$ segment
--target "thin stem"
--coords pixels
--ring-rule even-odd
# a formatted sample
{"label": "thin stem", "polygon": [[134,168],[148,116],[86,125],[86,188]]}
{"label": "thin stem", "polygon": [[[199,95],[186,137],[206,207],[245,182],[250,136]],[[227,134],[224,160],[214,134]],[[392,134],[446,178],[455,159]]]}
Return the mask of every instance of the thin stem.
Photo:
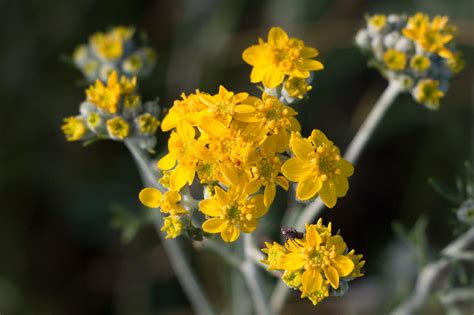
{"label": "thin stem", "polygon": [[[169,239],[165,240],[163,235],[160,231],[159,222],[155,222],[155,227],[170,260],[173,269],[183,289],[196,313],[202,315],[211,315],[215,313],[199,281],[193,272],[179,241],[175,239]],[[145,186],[152,186],[157,188],[163,190],[153,175],[150,162],[148,158],[133,139],[126,139],[125,144],[133,156],[138,168]]]}
{"label": "thin stem", "polygon": [[[345,159],[354,164],[356,164],[359,157],[382,118],[401,91],[401,86],[399,82],[392,80],[379,98],[374,106],[349,145],[344,155]],[[299,230],[303,230],[307,223],[313,222],[323,209],[325,204],[318,198],[306,206],[296,221],[295,228]],[[290,289],[282,282],[279,281],[273,292],[270,302],[272,312],[279,313],[285,304]]]}
{"label": "thin stem", "polygon": [[[425,266],[419,274],[415,286],[414,291],[410,293],[407,299],[399,305],[396,309],[391,312],[391,315],[408,315],[416,313],[425,304],[426,300],[439,282],[447,273],[452,265],[452,260],[447,258],[442,258]],[[441,253],[448,256],[456,256],[457,253],[460,253],[474,244],[474,228],[472,228],[444,248]]]}
{"label": "thin stem", "polygon": [[265,295],[262,289],[262,281],[261,281],[253,259],[252,257],[253,247],[251,234],[243,234],[244,242],[244,249],[245,259],[241,266],[241,270],[248,287],[250,291],[257,314],[262,315],[271,315],[272,313],[268,305],[266,300]]}
{"label": "thin stem", "polygon": [[222,258],[226,262],[231,266],[239,270],[240,270],[241,266],[243,262],[241,258],[237,256],[230,251],[223,247],[218,243],[214,239],[207,238],[200,242],[192,242],[196,248],[210,250],[214,252]]}

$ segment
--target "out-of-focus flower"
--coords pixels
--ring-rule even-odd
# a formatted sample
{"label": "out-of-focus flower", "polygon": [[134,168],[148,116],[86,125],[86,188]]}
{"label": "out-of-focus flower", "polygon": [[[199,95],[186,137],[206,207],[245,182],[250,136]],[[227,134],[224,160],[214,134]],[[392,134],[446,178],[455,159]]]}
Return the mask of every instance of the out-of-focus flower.
{"label": "out-of-focus flower", "polygon": [[[143,104],[141,99],[137,91],[137,83],[135,77],[129,79],[124,76],[119,77],[115,71],[110,73],[106,84],[98,80],[86,89],[86,99],[80,106],[80,115],[75,118],[75,128],[76,133],[71,133],[72,127],[71,122],[68,128],[63,127],[63,131],[68,139],[81,140],[105,139],[109,138],[118,141],[122,141],[129,137],[133,137],[137,139],[140,146],[145,149],[152,150],[156,143],[155,134],[160,123],[157,116],[159,113],[159,108],[156,102],[147,102]],[[83,126],[84,130],[79,132]],[[81,125],[76,121],[81,121]]]}
{"label": "out-of-focus flower", "polygon": [[81,117],[76,117],[72,116],[64,119],[64,122],[61,128],[68,141],[77,141],[83,139],[87,132],[87,127],[84,121]]}
{"label": "out-of-focus flower", "polygon": [[314,130],[309,138],[303,138],[297,135],[293,136],[290,145],[291,151],[296,155],[283,163],[282,170],[283,175],[291,181],[298,182],[296,192],[296,196],[301,200],[307,200],[313,198],[318,194],[325,205],[330,208],[334,207],[338,197],[342,197],[346,195],[348,188],[348,182],[347,178],[353,174],[353,166],[347,161],[342,158],[338,149],[320,130]]}
{"label": "out-of-focus flower", "polygon": [[[369,64],[377,68],[387,79],[400,81],[403,88],[411,93],[416,101],[431,109],[437,109],[439,105],[439,100],[447,91],[450,79],[464,68],[464,61],[456,47],[455,38],[455,27],[449,24],[449,19],[445,16],[436,16],[432,18],[423,13],[417,13],[412,16],[398,15],[392,14],[388,16],[378,14],[367,18],[367,27],[359,31],[355,39],[356,43],[363,51],[368,53],[370,59]],[[426,94],[423,89],[429,89]]]}
{"label": "out-of-focus flower", "polygon": [[330,295],[331,291],[339,289],[340,285],[348,282],[363,275],[361,269],[365,263],[362,259],[362,255],[355,255],[353,250],[348,252],[347,246],[343,239],[340,235],[332,235],[330,227],[323,226],[321,218],[316,225],[306,225],[306,233],[300,238],[289,238],[283,246],[277,243],[266,243],[267,248],[263,249],[267,256],[262,262],[269,265],[269,270],[283,270],[282,280],[290,287],[300,290],[302,294],[302,298],[307,297],[315,305]]}
{"label": "out-of-focus flower", "polygon": [[166,239],[175,238],[181,235],[183,231],[183,223],[180,218],[181,217],[171,215],[169,216],[168,216],[163,219],[164,223],[162,228],[160,230],[167,233],[165,237]]}
{"label": "out-of-focus flower", "polygon": [[457,216],[460,221],[469,225],[474,225],[474,200],[472,199],[468,199],[460,205],[456,212]]}
{"label": "out-of-focus flower", "polygon": [[305,46],[304,42],[297,38],[290,38],[284,30],[278,27],[272,27],[269,32],[267,42],[259,39],[259,45],[254,45],[246,49],[242,55],[244,61],[253,66],[250,78],[253,83],[262,82],[265,87],[272,88],[281,84],[287,76],[299,78],[305,78],[309,77],[311,71],[315,71],[323,69],[323,65],[318,61],[311,59],[318,55],[318,51],[314,48]]}
{"label": "out-of-focus flower", "polygon": [[120,75],[124,75],[128,77],[134,77],[143,78],[149,75],[155,65],[156,59],[156,54],[154,50],[149,47],[138,47],[133,39],[135,32],[135,27],[118,26],[112,28],[106,32],[98,32],[89,37],[89,43],[80,45],[76,48],[72,56],[74,64],[83,74],[88,82],[92,82],[98,79],[105,82],[112,71],[116,72]]}

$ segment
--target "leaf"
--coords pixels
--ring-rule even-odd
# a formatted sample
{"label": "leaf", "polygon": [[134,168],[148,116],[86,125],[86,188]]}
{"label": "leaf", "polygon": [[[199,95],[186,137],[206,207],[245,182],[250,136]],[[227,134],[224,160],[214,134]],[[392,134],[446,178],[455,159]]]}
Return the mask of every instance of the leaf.
{"label": "leaf", "polygon": [[142,226],[143,222],[142,218],[138,215],[130,211],[125,207],[117,203],[113,203],[110,208],[111,216],[111,227],[121,232],[121,236],[122,242],[127,243],[134,239],[140,227]]}

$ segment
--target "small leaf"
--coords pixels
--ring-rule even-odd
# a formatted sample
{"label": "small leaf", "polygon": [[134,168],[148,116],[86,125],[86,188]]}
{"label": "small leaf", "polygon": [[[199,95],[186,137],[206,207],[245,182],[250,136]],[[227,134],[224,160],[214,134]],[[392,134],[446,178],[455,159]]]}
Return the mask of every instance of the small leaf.
{"label": "small leaf", "polygon": [[451,189],[436,179],[432,178],[428,178],[428,182],[433,189],[441,196],[450,201],[457,204],[460,204],[463,200],[462,196],[461,196],[456,192]]}

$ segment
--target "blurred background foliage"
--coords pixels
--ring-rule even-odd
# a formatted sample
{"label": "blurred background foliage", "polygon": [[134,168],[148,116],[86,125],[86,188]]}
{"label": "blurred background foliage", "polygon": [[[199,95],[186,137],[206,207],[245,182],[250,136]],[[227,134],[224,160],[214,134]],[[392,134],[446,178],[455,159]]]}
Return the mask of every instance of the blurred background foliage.
{"label": "blurred background foliage", "polygon": [[[0,31],[0,93],[2,99],[0,125],[3,134],[0,155],[0,314],[192,314],[154,231],[151,227],[140,229],[136,238],[127,244],[122,243],[119,233],[111,228],[111,205],[118,204],[133,211],[140,211],[137,196],[141,184],[132,159],[120,143],[103,142],[84,148],[79,143],[66,143],[60,131],[62,117],[77,113],[77,106],[84,98],[83,86],[76,84],[81,78],[80,72],[60,61],[60,55],[69,54],[92,33],[112,25],[133,24],[147,33],[149,44],[158,51],[158,64],[152,76],[143,82],[140,88],[147,100],[159,96],[161,106],[168,108],[181,92],[191,92],[197,89],[215,93],[220,83],[235,91],[259,92],[249,81],[250,68],[241,59],[241,52],[276,24],[320,50],[320,58],[326,68],[316,74],[309,100],[296,106],[305,134],[315,127],[322,130],[343,150],[387,83],[375,70],[367,68],[365,57],[353,46],[353,36],[363,24],[365,13],[417,12],[448,15],[459,28],[458,44],[466,59],[466,68],[455,79],[438,112],[430,111],[414,102],[409,94],[398,98],[365,151],[350,182],[349,195],[339,201],[335,210],[324,211],[323,218],[342,230],[349,245],[367,257],[366,277],[358,280],[343,299],[331,299],[315,308],[307,301],[293,297],[285,309],[286,313],[343,314],[381,314],[412,286],[413,269],[409,245],[397,239],[391,223],[395,220],[405,227],[426,225],[431,254],[452,239],[456,223],[449,201],[444,201],[426,183],[431,176],[454,185],[455,172],[462,171],[463,160],[473,159],[474,37],[474,4],[471,0],[377,1],[326,0],[276,1],[161,0],[121,1],[28,1],[2,0],[0,4],[3,22]],[[220,299],[226,270],[218,259],[207,253],[193,253],[192,259],[213,299]],[[281,193],[266,226],[276,231],[286,200]],[[434,306],[428,314],[443,313]],[[415,223],[422,214],[428,221]]]}

